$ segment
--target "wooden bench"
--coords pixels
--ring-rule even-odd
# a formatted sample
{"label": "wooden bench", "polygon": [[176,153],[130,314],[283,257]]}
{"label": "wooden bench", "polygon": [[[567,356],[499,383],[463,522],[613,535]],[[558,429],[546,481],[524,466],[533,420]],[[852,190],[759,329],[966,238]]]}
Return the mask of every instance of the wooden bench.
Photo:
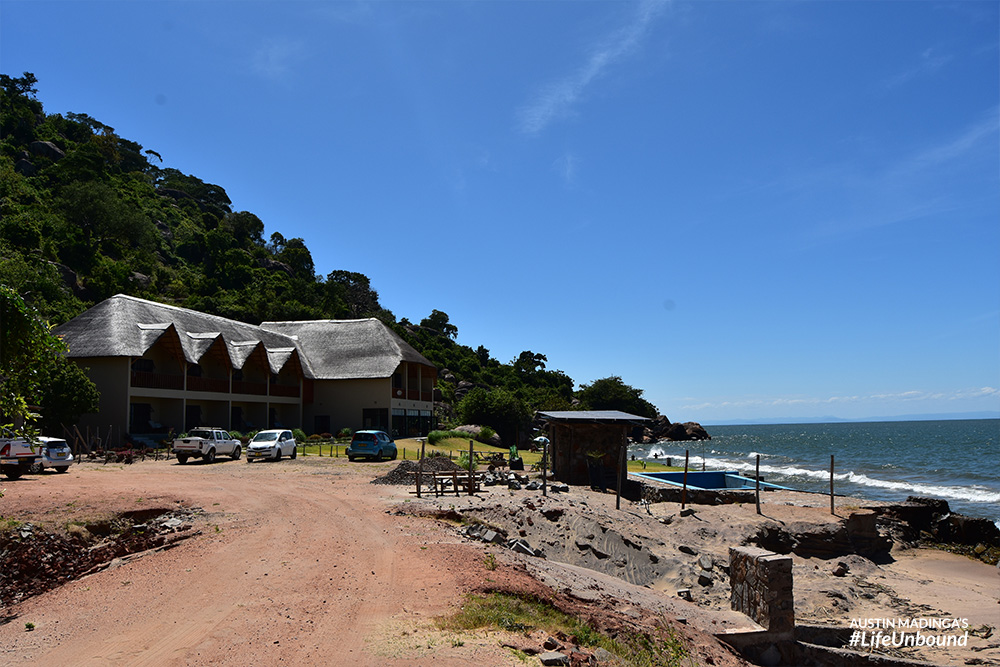
{"label": "wooden bench", "polygon": [[[470,472],[466,471],[454,470],[452,471],[441,471],[433,473],[432,482],[435,496],[440,496],[447,493],[445,483],[450,481],[457,497],[463,491],[468,493],[469,489]],[[472,492],[474,493],[480,490],[484,474],[479,472],[473,472],[472,477],[473,487]],[[427,474],[428,478],[432,475]]]}

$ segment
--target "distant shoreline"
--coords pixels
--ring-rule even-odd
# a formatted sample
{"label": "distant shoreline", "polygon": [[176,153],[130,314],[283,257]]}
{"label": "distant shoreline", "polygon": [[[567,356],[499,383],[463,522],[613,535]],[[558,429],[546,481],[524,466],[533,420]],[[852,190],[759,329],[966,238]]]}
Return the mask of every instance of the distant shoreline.
{"label": "distant shoreline", "polygon": [[708,420],[699,422],[703,427],[714,426],[749,426],[813,424],[874,423],[881,423],[927,421],[979,421],[1000,420],[1000,412],[990,412],[980,413],[929,414],[923,415],[906,415],[886,417],[874,417],[853,419],[839,418],[830,416],[810,418],[773,418],[750,420]]}

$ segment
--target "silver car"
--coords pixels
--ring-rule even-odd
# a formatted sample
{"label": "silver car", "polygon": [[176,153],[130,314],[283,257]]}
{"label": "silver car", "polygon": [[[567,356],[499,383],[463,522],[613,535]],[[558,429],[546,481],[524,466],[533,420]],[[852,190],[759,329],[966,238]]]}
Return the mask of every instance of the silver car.
{"label": "silver car", "polygon": [[278,429],[259,431],[247,445],[247,459],[248,463],[258,459],[267,459],[278,461],[284,456],[295,459],[297,454],[296,443],[290,430]]}
{"label": "silver car", "polygon": [[42,457],[38,464],[40,469],[49,468],[61,473],[67,472],[74,460],[73,455],[68,444],[64,439],[43,436],[38,438],[41,447]]}

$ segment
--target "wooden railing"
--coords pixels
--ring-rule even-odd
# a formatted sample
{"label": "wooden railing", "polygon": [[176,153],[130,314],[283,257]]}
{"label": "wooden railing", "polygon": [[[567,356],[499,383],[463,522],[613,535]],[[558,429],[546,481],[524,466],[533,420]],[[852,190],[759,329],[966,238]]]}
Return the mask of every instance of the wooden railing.
{"label": "wooden railing", "polygon": [[299,386],[297,385],[270,384],[270,395],[274,396],[291,397],[299,397]]}
{"label": "wooden railing", "polygon": [[232,393],[260,395],[267,395],[267,383],[263,382],[257,382],[241,380],[232,380]]}
{"label": "wooden railing", "polygon": [[224,393],[229,393],[229,379],[199,377],[195,376],[188,376],[187,381],[187,389],[190,391],[202,391]]}
{"label": "wooden railing", "polygon": [[168,389],[183,390],[184,386],[184,375],[179,375],[142,371],[131,371],[131,386],[158,389]]}

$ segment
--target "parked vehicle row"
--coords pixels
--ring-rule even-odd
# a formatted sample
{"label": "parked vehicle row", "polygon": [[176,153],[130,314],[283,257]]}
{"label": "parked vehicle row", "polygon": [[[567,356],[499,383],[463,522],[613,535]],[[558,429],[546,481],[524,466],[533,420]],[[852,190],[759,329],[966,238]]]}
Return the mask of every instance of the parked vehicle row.
{"label": "parked vehicle row", "polygon": [[[39,437],[35,443],[22,438],[0,437],[0,473],[11,479],[16,479],[33,470],[41,471],[48,468],[60,473],[67,471],[75,459],[66,440],[52,437]],[[201,459],[211,464],[220,456],[227,456],[234,460],[240,459],[242,454],[242,442],[227,431],[212,427],[197,427],[183,437],[172,440],[171,451],[182,466],[192,459]],[[295,459],[297,455],[297,445],[292,431],[284,429],[269,429],[258,432],[247,445],[247,463],[262,459],[279,461],[284,457]],[[362,430],[354,433],[345,453],[351,462],[359,458],[380,461],[384,459],[395,460],[398,455],[397,447],[392,437],[382,430]]]}
{"label": "parked vehicle row", "polygon": [[34,470],[40,471],[49,468],[61,473],[68,470],[74,459],[68,443],[64,439],[41,436],[35,443],[21,437],[0,437],[0,472],[9,479],[16,479]]}

